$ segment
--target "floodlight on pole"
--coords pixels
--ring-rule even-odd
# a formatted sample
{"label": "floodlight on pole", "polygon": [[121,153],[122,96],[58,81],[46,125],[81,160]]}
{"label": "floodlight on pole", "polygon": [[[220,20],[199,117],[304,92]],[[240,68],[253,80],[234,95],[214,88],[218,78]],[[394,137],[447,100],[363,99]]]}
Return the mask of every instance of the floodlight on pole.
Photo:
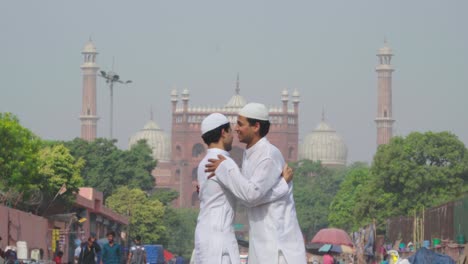
{"label": "floodlight on pole", "polygon": [[110,84],[109,85],[110,91],[110,137],[111,141],[113,138],[113,86],[115,82],[123,84],[128,84],[133,82],[130,80],[123,81],[121,80],[119,75],[112,71],[107,72],[107,73],[104,71],[100,71],[100,76],[105,79],[106,79],[106,83]]}

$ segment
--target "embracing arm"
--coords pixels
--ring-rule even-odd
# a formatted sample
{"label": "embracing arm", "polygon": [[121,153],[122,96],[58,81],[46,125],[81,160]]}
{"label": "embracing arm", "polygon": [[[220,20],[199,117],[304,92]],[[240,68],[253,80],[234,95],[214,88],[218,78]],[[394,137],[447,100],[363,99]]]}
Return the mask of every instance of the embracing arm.
{"label": "embracing arm", "polygon": [[277,163],[276,165],[272,158],[266,158],[259,163],[250,179],[244,177],[235,163],[231,160],[226,160],[221,163],[216,170],[213,179],[217,181],[232,192],[233,194],[247,206],[251,207],[277,200],[286,194],[289,189],[288,183],[281,177],[281,171]]}

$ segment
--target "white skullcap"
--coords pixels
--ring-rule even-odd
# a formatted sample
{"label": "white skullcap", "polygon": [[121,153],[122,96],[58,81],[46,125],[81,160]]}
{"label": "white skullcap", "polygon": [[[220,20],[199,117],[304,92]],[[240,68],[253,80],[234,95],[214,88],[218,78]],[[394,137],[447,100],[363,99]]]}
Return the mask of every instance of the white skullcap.
{"label": "white skullcap", "polygon": [[209,115],[202,121],[201,125],[201,129],[202,135],[225,124],[229,123],[229,121],[225,115],[218,113],[213,113]]}
{"label": "white skullcap", "polygon": [[269,114],[268,110],[265,105],[258,103],[248,103],[240,110],[238,114],[240,115],[248,118],[266,121],[270,120],[269,119]]}

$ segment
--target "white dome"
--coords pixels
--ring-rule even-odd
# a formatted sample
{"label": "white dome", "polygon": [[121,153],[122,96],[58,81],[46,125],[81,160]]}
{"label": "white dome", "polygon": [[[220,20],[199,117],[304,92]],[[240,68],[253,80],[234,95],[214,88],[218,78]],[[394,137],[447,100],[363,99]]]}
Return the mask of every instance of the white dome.
{"label": "white dome", "polygon": [[342,166],[346,165],[347,157],[347,148],[343,140],[328,124],[323,121],[321,121],[315,130],[307,135],[304,139],[302,144],[300,144],[299,151],[299,159],[306,159],[314,161],[321,161],[322,165],[337,166]]}
{"label": "white dome", "polygon": [[241,95],[237,94],[234,94],[229,101],[225,106],[227,108],[239,108],[239,109],[245,106],[246,105],[246,101]]}
{"label": "white dome", "polygon": [[97,52],[96,48],[94,44],[90,39],[85,45],[83,49],[82,53],[97,53]]}
{"label": "white dome", "polygon": [[138,132],[130,138],[129,145],[130,147],[136,144],[139,140],[146,139],[147,143],[151,149],[153,158],[159,161],[169,161],[171,154],[171,142],[169,137],[154,121],[150,120],[146,124],[143,129]]}
{"label": "white dome", "polygon": [[296,89],[293,91],[293,97],[300,97],[299,91]]}

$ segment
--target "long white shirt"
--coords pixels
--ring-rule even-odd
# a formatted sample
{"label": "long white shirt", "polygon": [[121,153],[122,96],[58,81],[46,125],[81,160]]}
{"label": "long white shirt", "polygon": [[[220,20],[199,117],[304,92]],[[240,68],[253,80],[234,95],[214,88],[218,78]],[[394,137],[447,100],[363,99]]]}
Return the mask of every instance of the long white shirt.
{"label": "long white shirt", "polygon": [[[278,264],[279,252],[282,252],[288,264],[305,264],[306,260],[305,245],[297,219],[292,190],[292,181],[289,185],[287,194],[280,197],[275,202],[258,205],[254,207],[248,208],[248,213],[250,229],[249,232],[249,264]],[[235,196],[243,196],[252,202],[256,202],[265,196],[274,195],[275,191],[271,192],[272,187],[281,182],[280,176],[285,163],[284,159],[280,151],[265,138],[261,138],[256,144],[245,151],[242,167],[242,175],[237,166],[232,160],[223,161],[219,166],[215,172],[218,181],[225,183],[242,176],[246,177],[249,181],[249,188],[234,189],[233,193],[238,191],[242,193]]]}
{"label": "long white shirt", "polygon": [[200,201],[200,210],[195,231],[195,264],[219,264],[226,260],[226,255],[229,255],[230,263],[235,264],[240,263],[240,259],[237,242],[232,224],[235,216],[236,195],[246,206],[252,206],[273,201],[280,198],[288,193],[288,184],[283,180],[279,181],[267,194],[253,201],[247,197],[244,193],[238,190],[251,188],[252,183],[239,174],[223,183],[218,180],[218,177],[208,178],[209,173],[204,172],[208,159],[217,159],[218,154],[222,155],[239,170],[236,164],[230,157],[228,152],[220,149],[213,148],[207,150],[207,154],[198,166],[198,183],[200,187],[199,197]]}

